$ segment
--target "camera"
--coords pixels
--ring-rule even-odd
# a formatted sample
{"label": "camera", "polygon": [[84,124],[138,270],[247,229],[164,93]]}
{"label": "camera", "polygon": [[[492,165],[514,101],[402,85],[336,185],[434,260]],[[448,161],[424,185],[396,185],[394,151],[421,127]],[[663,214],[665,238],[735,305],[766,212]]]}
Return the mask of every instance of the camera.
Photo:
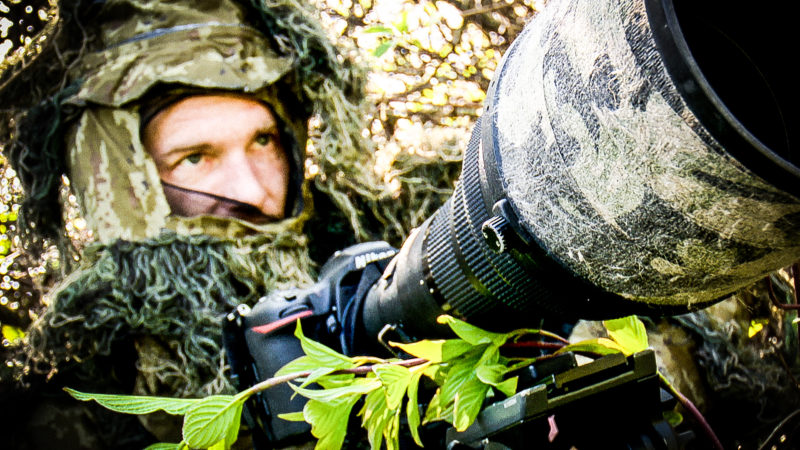
{"label": "camera", "polygon": [[[233,312],[228,319],[228,347],[236,376],[250,383],[269,377],[279,367],[298,355],[299,345],[284,325],[301,318],[309,335],[349,354],[374,351],[389,339],[407,341],[444,335],[435,318],[445,312],[490,330],[504,331],[537,323],[542,317],[601,319],[633,314],[672,315],[702,308],[798,259],[800,244],[800,171],[796,132],[788,125],[798,121],[790,100],[797,88],[786,73],[777,43],[790,40],[788,19],[734,2],[673,0],[578,1],[554,0],[530,22],[505,54],[490,86],[483,111],[465,152],[462,173],[451,198],[406,240],[399,252],[384,243],[362,244],[338,254],[323,268],[319,283],[308,290],[273,293],[249,311]],[[275,443],[292,439],[290,429],[304,424],[278,423],[278,413],[299,411],[288,387],[283,394],[269,394],[253,417]],[[498,430],[476,433],[477,438],[452,435],[451,445],[478,445]],[[610,365],[641,375],[646,355]],[[603,384],[616,377],[587,369],[586,385]],[[506,403],[488,406],[483,413],[495,424]],[[531,424],[548,415],[543,413],[508,419],[517,424]],[[533,390],[511,397],[525,405]],[[579,375],[578,368],[559,368],[558,374]],[[679,447],[683,438],[664,432]]]}

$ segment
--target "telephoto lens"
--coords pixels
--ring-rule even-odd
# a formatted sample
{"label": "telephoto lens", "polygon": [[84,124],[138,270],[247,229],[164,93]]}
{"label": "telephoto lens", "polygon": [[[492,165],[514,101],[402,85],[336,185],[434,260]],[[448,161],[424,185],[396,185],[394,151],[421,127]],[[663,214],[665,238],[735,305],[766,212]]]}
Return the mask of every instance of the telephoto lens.
{"label": "telephoto lens", "polygon": [[596,319],[633,314],[660,315],[681,313],[702,308],[800,258],[800,161],[795,113],[796,83],[790,83],[783,43],[794,42],[788,17],[769,8],[752,8],[741,2],[670,0],[554,0],[532,20],[508,50],[490,86],[482,116],[466,150],[461,177],[451,198],[407,240],[401,251],[368,296],[362,314],[366,335],[377,336],[387,325],[417,338],[432,335],[437,315],[447,311],[493,331],[534,324],[543,316]]}

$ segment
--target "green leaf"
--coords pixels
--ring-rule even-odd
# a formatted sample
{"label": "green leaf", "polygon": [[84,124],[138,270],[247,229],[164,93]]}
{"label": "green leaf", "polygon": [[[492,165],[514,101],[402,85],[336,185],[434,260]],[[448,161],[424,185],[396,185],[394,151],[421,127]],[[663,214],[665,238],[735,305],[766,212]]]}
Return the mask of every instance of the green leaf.
{"label": "green leaf", "polygon": [[373,26],[364,30],[365,33],[375,33],[388,34],[392,34],[392,29],[388,27],[384,26]]}
{"label": "green leaf", "polygon": [[769,324],[769,319],[763,318],[759,319],[751,319],[750,324],[748,331],[748,338],[752,338],[762,330],[762,329]]}
{"label": "green leaf", "polygon": [[479,413],[484,400],[489,390],[489,386],[481,382],[476,377],[468,380],[455,395],[453,415],[453,424],[457,431],[464,431],[472,424]]}
{"label": "green leaf", "polygon": [[383,441],[384,436],[384,432],[393,416],[393,412],[387,408],[386,401],[386,397],[382,391],[373,391],[366,396],[363,408],[359,413],[362,417],[362,426],[367,430],[369,443],[372,449],[379,450]]}
{"label": "green leaf", "polygon": [[336,368],[322,367],[312,371],[312,372],[301,385],[301,387],[305,387],[312,383],[316,382],[321,378],[337,370]]}
{"label": "green leaf", "polygon": [[186,413],[183,426],[183,439],[191,448],[207,448],[221,440],[227,440],[231,433],[230,429],[235,427],[237,432],[242,408],[243,401],[237,401],[234,396],[226,395],[215,395],[203,399],[189,409]]}
{"label": "green leaf", "polygon": [[3,337],[10,342],[13,343],[24,338],[26,333],[20,328],[14,326],[3,324],[1,328]]}
{"label": "green leaf", "polygon": [[275,377],[301,372],[311,372],[320,367],[319,364],[314,360],[308,356],[304,355],[304,356],[299,357],[283,366],[275,373]]}
{"label": "green leaf", "polygon": [[288,384],[294,391],[307,398],[323,402],[329,402],[344,397],[369,393],[381,387],[381,382],[377,379],[371,379],[359,378],[354,380],[351,385],[330,389],[308,389],[296,386],[290,383]]}
{"label": "green leaf", "polygon": [[508,367],[500,364],[488,364],[486,365],[481,365],[475,368],[476,375],[481,382],[494,386],[501,382]]}
{"label": "green leaf", "polygon": [[485,347],[478,364],[485,365],[494,365],[499,363],[500,359],[499,346],[493,344]]}
{"label": "green leaf", "polygon": [[208,450],[226,450],[226,444],[225,440],[222,440],[209,447]]}
{"label": "green leaf", "polygon": [[407,389],[408,397],[408,401],[406,411],[409,429],[415,442],[418,446],[423,447],[419,434],[418,428],[420,424],[420,417],[418,399],[418,391],[420,379],[423,372],[422,370],[413,373]]}
{"label": "green leaf", "polygon": [[517,392],[518,377],[514,377],[510,378],[499,383],[494,386],[501,392],[508,397],[512,396]]}
{"label": "green leaf", "polygon": [[501,364],[489,364],[476,367],[476,375],[481,382],[495,387],[506,396],[512,396],[516,391],[518,377],[514,377],[507,380],[503,380],[504,376],[509,372],[509,368],[505,365]]}
{"label": "green leaf", "polygon": [[396,44],[393,40],[387,40],[379,45],[373,52],[373,56],[377,57],[381,57],[384,54]]}
{"label": "green leaf", "polygon": [[63,388],[66,392],[76,399],[82,401],[95,401],[106,408],[116,412],[131,414],[146,414],[161,410],[173,415],[184,415],[190,408],[204,399],[186,399],[162,397],[137,396],[125,395],[100,394],[84,393],[68,388]]}
{"label": "green leaf", "polygon": [[279,414],[278,417],[284,420],[294,422],[301,422],[305,421],[304,415],[303,412],[296,412],[292,413],[287,413]]}
{"label": "green leaf", "polygon": [[580,352],[595,353],[601,355],[605,355],[617,353],[624,353],[624,349],[616,342],[606,338],[596,338],[568,345],[556,351],[555,354],[558,354],[571,351],[574,352]]}
{"label": "green leaf", "polygon": [[434,395],[429,402],[423,419],[423,423],[427,424],[427,423],[442,419],[442,407],[440,401],[440,387],[434,394]]}
{"label": "green leaf", "polygon": [[680,425],[683,421],[683,416],[678,412],[673,410],[663,411],[663,417],[671,426],[676,427]]}
{"label": "green leaf", "polygon": [[237,440],[238,439],[241,422],[241,414],[245,400],[243,400],[235,406],[233,423],[229,425],[225,436],[224,443],[224,449],[228,449],[232,447]]}
{"label": "green leaf", "polygon": [[413,356],[425,359],[433,363],[438,363],[456,358],[472,348],[472,345],[461,339],[450,339],[448,340],[425,340],[409,344],[395,343],[391,341],[390,345],[397,347]]}
{"label": "green leaf", "polygon": [[449,406],[441,404],[441,394],[440,396],[441,389],[438,389],[429,403],[423,421],[424,424],[439,420],[443,420],[452,423],[453,412],[452,409],[452,402]]}
{"label": "green leaf", "polygon": [[403,398],[411,380],[412,374],[408,368],[395,365],[382,365],[372,368],[380,380],[387,398],[386,400],[388,408],[394,410],[400,407]]}
{"label": "green leaf", "polygon": [[181,443],[157,443],[148,446],[144,450],[179,450],[181,446]]}
{"label": "green leaf", "polygon": [[339,369],[345,369],[350,368],[354,365],[351,359],[322,344],[307,338],[303,334],[299,319],[298,320],[295,333],[295,336],[300,340],[303,351],[313,362],[317,363],[317,367],[325,367]]}
{"label": "green leaf", "polygon": [[442,315],[437,318],[437,322],[443,324],[447,324],[453,331],[459,337],[470,344],[475,345],[494,343],[499,346],[506,342],[507,335],[490,332],[474,326],[449,315]]}
{"label": "green leaf", "polygon": [[329,375],[319,379],[317,381],[318,384],[325,389],[337,388],[349,385],[352,383],[355,378],[355,374],[349,373],[351,374],[345,374]]}
{"label": "green leaf", "polygon": [[306,403],[303,413],[306,421],[312,425],[312,433],[318,440],[314,450],[337,450],[341,449],[347,429],[350,413],[354,405],[361,397],[354,395],[353,396],[343,397],[324,402],[314,400],[310,400]]}
{"label": "green leaf", "polygon": [[448,370],[445,380],[440,389],[440,401],[443,408],[454,401],[456,393],[460,391],[465,383],[472,379],[478,381],[475,373],[475,369],[482,354],[482,348],[477,348],[468,353]]}
{"label": "green leaf", "polygon": [[398,31],[402,33],[406,33],[408,30],[408,12],[404,10],[402,13],[401,20],[399,23],[394,24]]}
{"label": "green leaf", "polygon": [[426,364],[424,370],[424,374],[438,385],[442,385],[446,379],[446,373],[449,366],[443,366],[439,364],[435,364],[429,365]]}
{"label": "green leaf", "polygon": [[603,323],[611,339],[619,344],[626,356],[644,350],[648,347],[648,340],[646,330],[643,323],[634,315],[622,318],[604,321]]}
{"label": "green leaf", "polygon": [[399,450],[399,433],[400,409],[394,410],[393,414],[390,415],[390,419],[384,429],[383,433],[386,443],[387,450]]}

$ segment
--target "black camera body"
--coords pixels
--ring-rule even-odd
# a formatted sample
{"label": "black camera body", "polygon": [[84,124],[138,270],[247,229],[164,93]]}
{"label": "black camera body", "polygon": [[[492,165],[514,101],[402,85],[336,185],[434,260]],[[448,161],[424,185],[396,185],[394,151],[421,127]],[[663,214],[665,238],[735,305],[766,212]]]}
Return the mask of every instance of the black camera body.
{"label": "black camera body", "polygon": [[[305,334],[315,340],[350,355],[362,350],[364,343],[356,330],[361,301],[368,290],[380,276],[397,250],[384,242],[370,242],[356,245],[338,252],[322,267],[318,282],[307,289],[292,289],[275,292],[263,298],[251,309],[243,304],[225,317],[223,326],[225,345],[232,371],[232,380],[237,388],[242,390],[271,377],[284,365],[304,354],[299,341],[294,335],[296,321],[301,319]],[[295,394],[285,383],[252,397],[246,408],[245,420],[253,431],[256,448],[272,448],[308,439],[310,426],[302,422],[290,422],[277,418],[279,414],[302,411],[306,399]]]}

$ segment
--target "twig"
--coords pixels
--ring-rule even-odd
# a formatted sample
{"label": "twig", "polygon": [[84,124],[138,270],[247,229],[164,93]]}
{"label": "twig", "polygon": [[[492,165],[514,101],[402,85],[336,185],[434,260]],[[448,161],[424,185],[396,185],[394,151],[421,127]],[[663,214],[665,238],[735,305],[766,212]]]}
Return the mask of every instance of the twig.
{"label": "twig", "polygon": [[[786,304],[782,303],[778,300],[774,290],[772,281],[771,277],[767,277],[768,285],[768,289],[769,297],[774,306],[780,309],[785,310],[800,310],[800,305],[796,304]],[[797,297],[795,293],[795,302]],[[794,272],[794,269],[791,271]]]}
{"label": "twig", "polygon": [[[254,394],[284,383],[294,380],[294,379],[307,377],[311,375],[312,371],[301,371],[267,379],[256,384],[238,394],[237,398],[243,397],[246,398]],[[370,372],[376,365],[365,365],[354,368],[338,370],[330,373],[333,375],[340,374],[365,374]],[[406,367],[412,367],[426,363],[428,360],[420,358],[411,359],[387,363],[387,365],[392,365]]]}
{"label": "twig", "polygon": [[484,6],[467,10],[462,12],[462,17],[468,17],[473,15],[477,15],[495,11],[513,6],[514,5],[507,3],[502,2],[498,3],[494,3],[488,6]]}
{"label": "twig", "polygon": [[565,345],[569,345],[570,343],[568,340],[554,333],[539,329],[535,330],[536,334],[556,340],[557,340],[565,344]]}
{"label": "twig", "polygon": [[659,372],[657,373],[662,384],[681,404],[694,418],[700,425],[715,449],[719,450],[723,450],[723,446],[711,427],[702,414],[690,400],[682,394]]}
{"label": "twig", "polygon": [[776,448],[774,447],[768,447],[771,441],[776,440],[783,427],[791,423],[792,420],[800,414],[800,408],[791,413],[778,424],[764,442],[759,448],[759,450],[765,450],[768,448]]}

